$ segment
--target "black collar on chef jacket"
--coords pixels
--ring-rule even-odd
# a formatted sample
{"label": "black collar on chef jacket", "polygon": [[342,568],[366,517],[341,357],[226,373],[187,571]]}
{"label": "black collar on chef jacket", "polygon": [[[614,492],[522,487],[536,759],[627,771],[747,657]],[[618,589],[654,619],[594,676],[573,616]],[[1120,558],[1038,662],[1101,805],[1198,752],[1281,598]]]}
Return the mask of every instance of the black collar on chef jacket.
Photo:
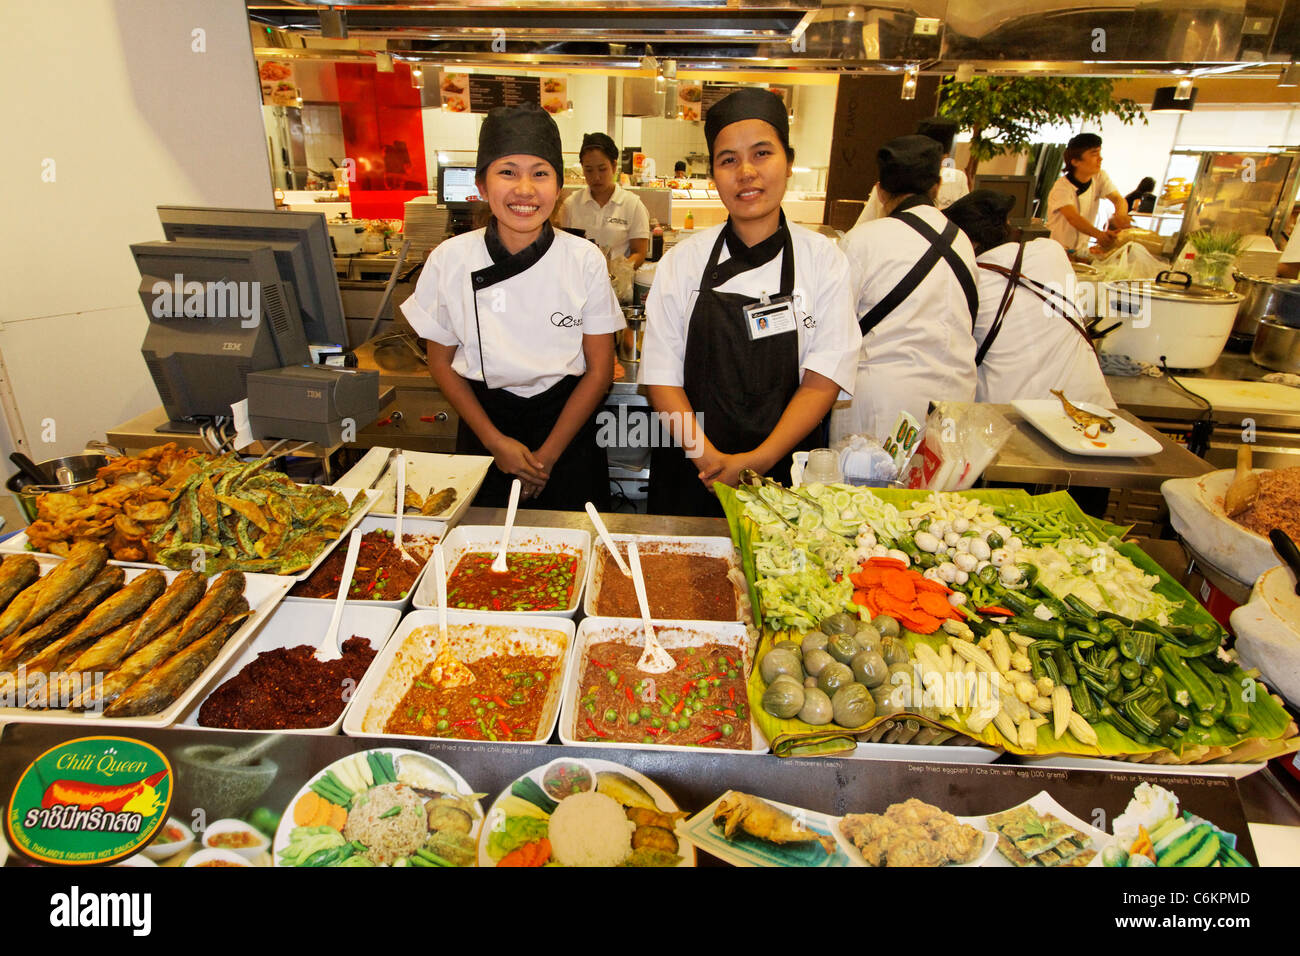
{"label": "black collar on chef jacket", "polygon": [[906,196],[890,213],[891,217],[910,209],[920,206],[935,206],[934,202],[928,195],[917,193]]}
{"label": "black collar on chef jacket", "polygon": [[489,254],[493,261],[492,265],[471,273],[473,286],[476,291],[521,274],[531,268],[547,253],[555,238],[554,231],[549,221],[545,223],[538,238],[517,253],[512,254],[506,248],[499,237],[496,220],[492,219],[486,228],[484,239]]}
{"label": "black collar on chef jacket", "polygon": [[785,249],[789,236],[788,225],[783,211],[781,211],[777,230],[770,236],[752,246],[748,246],[733,232],[729,217],[724,225],[722,235],[725,240],[729,256],[727,261],[713,266],[709,278],[712,286],[716,288],[737,275],[757,268],[775,259]]}
{"label": "black collar on chef jacket", "polygon": [[1076,190],[1076,195],[1081,195],[1090,188],[1095,180],[1095,178],[1086,182],[1082,182],[1076,179],[1071,171],[1065,172],[1065,178],[1073,185]]}

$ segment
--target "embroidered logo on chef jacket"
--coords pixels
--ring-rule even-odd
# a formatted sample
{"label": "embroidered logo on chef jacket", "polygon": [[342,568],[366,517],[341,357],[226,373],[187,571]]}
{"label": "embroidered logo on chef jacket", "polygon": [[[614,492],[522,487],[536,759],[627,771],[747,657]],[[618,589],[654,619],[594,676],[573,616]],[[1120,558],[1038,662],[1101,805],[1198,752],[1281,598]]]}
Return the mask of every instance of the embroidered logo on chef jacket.
{"label": "embroidered logo on chef jacket", "polygon": [[558,311],[553,313],[550,318],[551,324],[558,328],[581,328],[583,321],[580,316],[576,318],[571,315],[566,315]]}
{"label": "embroidered logo on chef jacket", "polygon": [[625,226],[629,224],[630,220],[618,217],[610,217],[606,221],[611,224],[621,225]]}

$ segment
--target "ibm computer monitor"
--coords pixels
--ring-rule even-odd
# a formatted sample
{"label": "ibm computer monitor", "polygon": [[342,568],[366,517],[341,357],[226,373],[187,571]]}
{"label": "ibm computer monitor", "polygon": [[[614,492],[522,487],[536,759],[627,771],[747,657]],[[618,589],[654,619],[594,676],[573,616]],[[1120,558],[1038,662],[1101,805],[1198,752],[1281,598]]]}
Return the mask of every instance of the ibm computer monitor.
{"label": "ibm computer monitor", "polygon": [[1027,175],[975,175],[971,190],[986,189],[1013,196],[1016,201],[1007,216],[1012,225],[1027,223],[1033,216],[1035,201],[1035,177]]}
{"label": "ibm computer monitor", "polygon": [[249,242],[272,248],[281,280],[292,286],[296,296],[302,330],[309,344],[348,347],[348,336],[328,230],[323,213],[170,206],[159,206],[158,211],[166,240],[180,242]]}

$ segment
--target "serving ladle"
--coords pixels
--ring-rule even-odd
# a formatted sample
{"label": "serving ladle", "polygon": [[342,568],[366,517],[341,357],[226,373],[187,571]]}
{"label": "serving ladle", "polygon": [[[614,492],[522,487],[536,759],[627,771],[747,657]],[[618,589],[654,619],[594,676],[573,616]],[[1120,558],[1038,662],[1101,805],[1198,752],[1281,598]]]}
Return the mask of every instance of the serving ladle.
{"label": "serving ladle", "polygon": [[462,686],[475,682],[477,678],[470,669],[461,662],[451,657],[447,649],[448,633],[447,608],[447,581],[445,551],[441,542],[434,546],[433,555],[433,566],[439,635],[438,653],[435,660],[444,661],[444,667],[451,671],[456,686]]}
{"label": "serving ladle", "polygon": [[1252,449],[1250,444],[1243,442],[1238,448],[1236,467],[1233,478],[1224,495],[1224,511],[1230,517],[1234,517],[1245,511],[1253,505],[1259,493],[1259,477],[1252,472]]}
{"label": "serving ladle", "polygon": [[644,629],[644,650],[637,664],[639,670],[649,673],[665,673],[676,668],[676,661],[657,641],[651,620],[645,584],[636,543],[633,541],[628,543],[628,561]]}
{"label": "serving ladle", "polygon": [[614,541],[599,515],[595,505],[591,502],[587,502],[585,507],[587,513],[596,529],[601,540],[614,559],[617,566],[625,576],[631,576],[632,572],[619,553]]}
{"label": "serving ladle", "polygon": [[491,566],[491,570],[495,573],[504,573],[508,572],[507,557],[508,546],[511,532],[515,518],[522,487],[520,479],[516,478],[512,483],[505,522],[499,551]]}
{"label": "serving ladle", "polygon": [[342,659],[338,643],[338,636],[342,618],[356,566],[363,532],[355,528],[350,535],[348,549],[330,622],[324,637],[315,652],[315,660],[326,662]]}

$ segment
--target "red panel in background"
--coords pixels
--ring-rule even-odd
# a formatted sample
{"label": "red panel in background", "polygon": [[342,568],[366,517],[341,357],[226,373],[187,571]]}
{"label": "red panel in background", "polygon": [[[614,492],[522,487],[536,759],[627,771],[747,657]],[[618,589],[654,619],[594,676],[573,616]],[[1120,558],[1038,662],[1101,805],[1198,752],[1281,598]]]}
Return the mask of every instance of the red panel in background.
{"label": "red panel in background", "polygon": [[409,64],[396,63],[392,73],[380,73],[374,64],[335,63],[346,155],[356,163],[356,182],[351,185],[351,200],[354,219],[403,219],[405,201],[428,194],[420,93],[412,84]]}

